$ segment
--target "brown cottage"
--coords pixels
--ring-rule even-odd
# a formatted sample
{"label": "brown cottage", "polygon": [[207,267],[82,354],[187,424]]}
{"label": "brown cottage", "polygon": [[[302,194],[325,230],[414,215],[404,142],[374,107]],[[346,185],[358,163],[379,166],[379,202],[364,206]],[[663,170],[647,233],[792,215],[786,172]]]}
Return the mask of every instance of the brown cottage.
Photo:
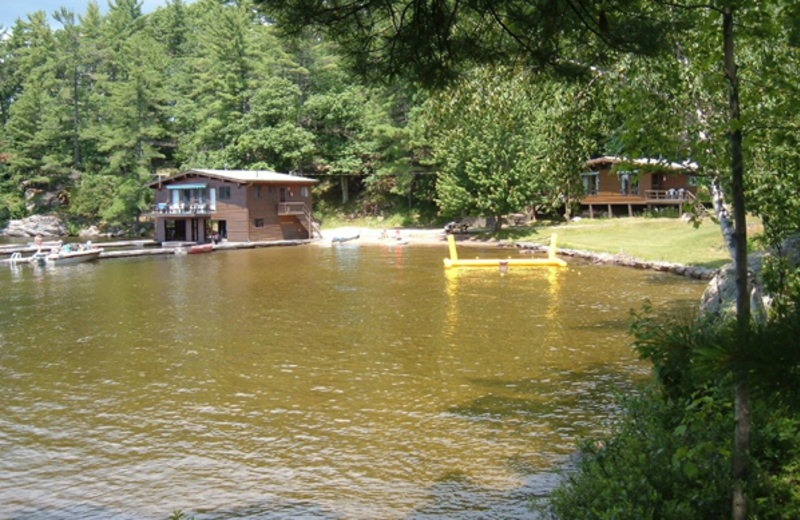
{"label": "brown cottage", "polygon": [[651,159],[626,159],[610,156],[605,156],[587,161],[587,166],[592,170],[581,175],[584,186],[584,196],[580,202],[582,208],[588,207],[590,218],[594,218],[594,213],[598,208],[607,210],[609,218],[614,216],[614,206],[619,211],[626,207],[628,216],[633,216],[634,208],[651,210],[655,207],[677,207],[682,214],[685,205],[695,206],[700,203],[695,198],[696,190],[695,177],[688,173],[694,165],[673,163]]}
{"label": "brown cottage", "polygon": [[267,171],[191,169],[147,184],[155,190],[155,204],[151,215],[155,221],[155,235],[158,242],[184,241],[201,243],[225,239],[236,242],[282,240],[311,238],[315,230],[313,221],[311,188],[317,181],[309,178]]}

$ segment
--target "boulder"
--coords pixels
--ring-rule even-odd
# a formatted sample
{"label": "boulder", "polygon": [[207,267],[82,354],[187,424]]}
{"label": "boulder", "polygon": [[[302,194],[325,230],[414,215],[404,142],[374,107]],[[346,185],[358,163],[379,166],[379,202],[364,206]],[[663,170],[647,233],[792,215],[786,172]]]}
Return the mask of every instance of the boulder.
{"label": "boulder", "polygon": [[66,236],[68,233],[65,225],[59,217],[52,215],[34,215],[21,220],[13,220],[9,221],[6,228],[1,234],[11,237],[34,237],[39,234],[45,237],[57,237]]}
{"label": "boulder", "polygon": [[[701,299],[700,312],[704,314],[711,314],[716,316],[733,315],[736,311],[736,276],[733,263],[723,266],[711,280]],[[800,236],[787,239],[781,247],[781,253],[785,254],[790,266],[797,267],[800,263]],[[763,251],[748,255],[749,269],[758,287],[763,286],[761,277],[763,258],[776,252],[772,251]],[[766,310],[771,306],[772,298],[766,294],[760,294],[761,304]],[[759,300],[754,301],[751,296],[751,306]]]}
{"label": "boulder", "polygon": [[91,226],[83,229],[79,232],[79,237],[84,238],[91,238],[100,236],[101,234],[100,230],[95,226]]}

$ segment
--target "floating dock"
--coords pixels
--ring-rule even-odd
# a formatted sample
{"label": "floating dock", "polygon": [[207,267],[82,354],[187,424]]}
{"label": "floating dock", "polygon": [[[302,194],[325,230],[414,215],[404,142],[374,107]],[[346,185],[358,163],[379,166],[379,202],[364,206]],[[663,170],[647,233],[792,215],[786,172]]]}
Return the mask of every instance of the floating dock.
{"label": "floating dock", "polygon": [[505,259],[469,259],[463,260],[458,258],[455,240],[452,234],[448,234],[447,238],[448,242],[450,257],[443,260],[445,269],[460,268],[499,268],[522,267],[566,267],[567,263],[563,260],[556,257],[557,234],[552,234],[547,258]]}

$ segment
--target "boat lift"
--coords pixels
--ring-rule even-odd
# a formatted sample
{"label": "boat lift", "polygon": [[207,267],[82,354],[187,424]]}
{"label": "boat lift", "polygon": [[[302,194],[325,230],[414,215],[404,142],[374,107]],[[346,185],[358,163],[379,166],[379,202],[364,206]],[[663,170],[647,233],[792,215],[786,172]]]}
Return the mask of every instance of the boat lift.
{"label": "boat lift", "polygon": [[547,258],[511,259],[470,259],[462,260],[458,258],[455,240],[451,233],[447,237],[450,257],[443,260],[445,269],[460,268],[498,268],[502,269],[512,267],[566,267],[567,263],[563,260],[556,257],[557,234],[551,236]]}

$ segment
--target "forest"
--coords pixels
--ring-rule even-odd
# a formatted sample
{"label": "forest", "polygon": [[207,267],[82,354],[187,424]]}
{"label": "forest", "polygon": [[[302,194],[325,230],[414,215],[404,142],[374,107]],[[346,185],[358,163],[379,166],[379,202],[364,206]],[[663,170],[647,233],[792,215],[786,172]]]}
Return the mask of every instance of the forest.
{"label": "forest", "polygon": [[[347,206],[356,215],[408,210],[428,220],[455,215],[499,215],[536,206],[547,212],[561,206],[578,187],[582,164],[594,147],[547,138],[572,119],[570,98],[582,95],[583,87],[540,80],[542,89],[530,89],[531,75],[479,69],[448,91],[434,93],[412,80],[397,77],[375,84],[348,70],[333,41],[310,29],[288,34],[249,1],[169,0],[165,6],[144,16],[139,0],[112,0],[105,15],[93,1],[81,15],[63,8],[54,13],[34,12],[5,30],[0,51],[0,140],[0,221],[53,211],[65,216],[72,229],[88,224],[125,227],[151,206],[146,181],[188,168],[263,169],[318,178],[317,205]],[[502,96],[485,96],[485,88],[503,92]]]}
{"label": "forest", "polygon": [[[706,187],[716,218],[729,248],[736,285],[736,315],[669,318],[647,309],[633,314],[631,330],[634,349],[655,368],[652,387],[624,403],[624,417],[605,437],[583,443],[577,470],[553,497],[546,513],[559,518],[797,518],[800,514],[800,352],[795,341],[800,327],[800,274],[796,252],[800,218],[800,117],[800,6],[787,0],[688,2],[645,0],[522,2],[508,0],[172,0],[152,14],[142,15],[140,0],[111,0],[105,15],[91,2],[82,16],[62,9],[55,14],[33,13],[5,31],[0,62],[0,200],[0,220],[53,211],[65,214],[77,225],[88,222],[119,226],[134,221],[150,204],[146,181],[187,168],[266,169],[320,178],[315,201],[370,214],[408,209],[431,218],[465,215],[497,216],[527,209],[570,214],[582,192],[580,177],[587,159],[601,155],[656,158],[688,164]],[[751,267],[750,252],[767,249],[761,271]],[[764,233],[748,238],[747,218],[761,221]]]}

